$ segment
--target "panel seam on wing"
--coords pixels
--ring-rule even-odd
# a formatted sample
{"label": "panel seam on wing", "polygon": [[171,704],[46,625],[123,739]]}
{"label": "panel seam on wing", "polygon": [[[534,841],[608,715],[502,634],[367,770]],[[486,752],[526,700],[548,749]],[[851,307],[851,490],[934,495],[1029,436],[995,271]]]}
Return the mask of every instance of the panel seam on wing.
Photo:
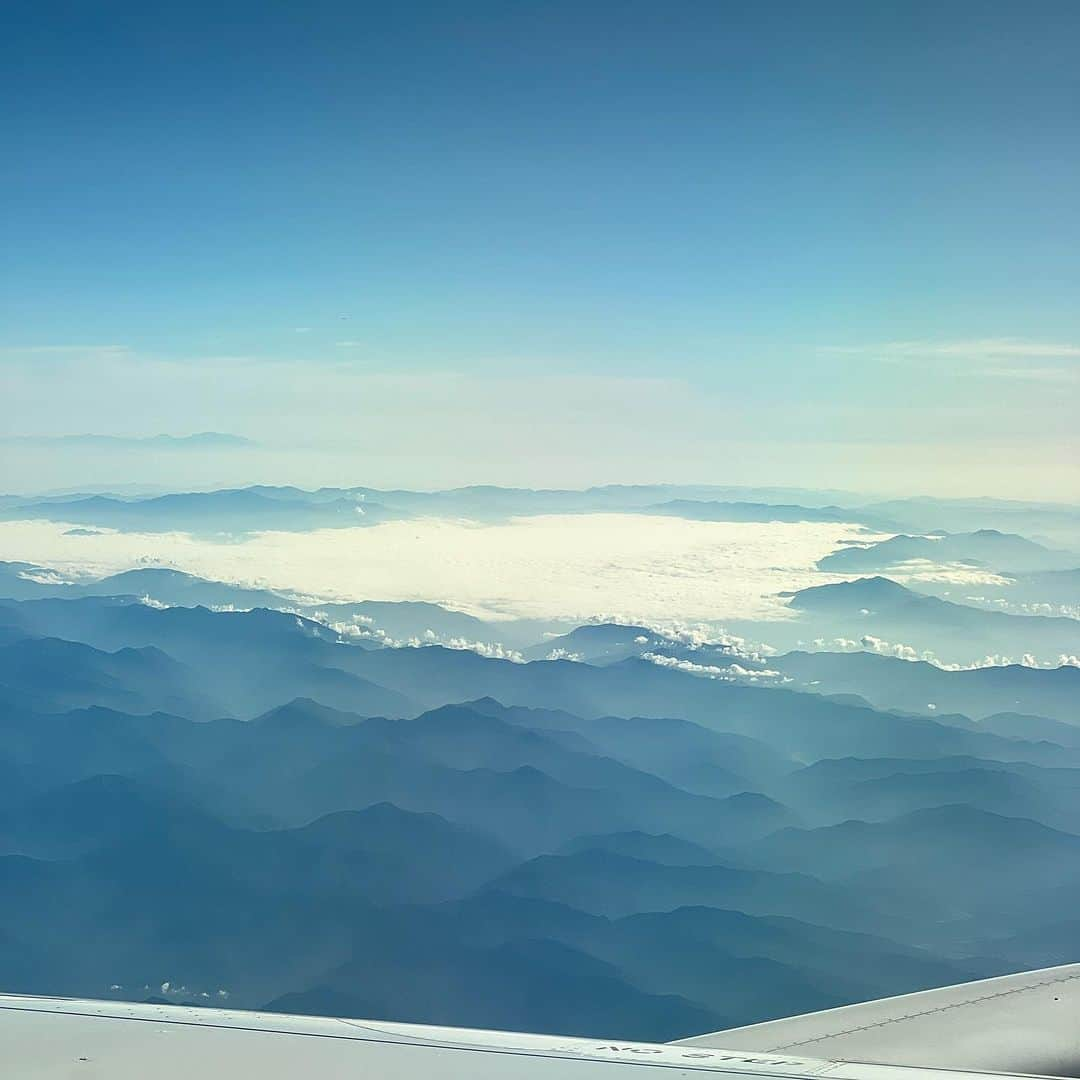
{"label": "panel seam on wing", "polygon": [[774,1050],[784,1050],[813,1044],[918,1018],[978,1004],[997,998],[1026,993],[1031,991],[1080,979],[1080,974],[1072,974],[1013,989],[1003,990],[953,1003],[925,1009],[900,1016],[896,1016],[863,1025],[851,1027],[805,1039],[782,1044],[772,1048]]}

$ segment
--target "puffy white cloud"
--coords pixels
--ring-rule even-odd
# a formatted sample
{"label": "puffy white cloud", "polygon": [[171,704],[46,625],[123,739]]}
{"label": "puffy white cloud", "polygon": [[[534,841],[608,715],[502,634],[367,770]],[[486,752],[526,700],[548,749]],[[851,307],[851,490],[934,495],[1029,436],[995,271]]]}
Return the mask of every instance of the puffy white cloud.
{"label": "puffy white cloud", "polygon": [[471,651],[485,657],[508,660],[515,663],[525,663],[524,657],[521,652],[507,647],[497,642],[470,641],[459,637],[453,637],[444,642],[445,647],[456,650]]}
{"label": "puffy white cloud", "polygon": [[872,635],[864,635],[857,639],[851,639],[840,637],[829,640],[818,638],[811,643],[817,650],[844,651],[869,651],[879,654],[909,660],[923,660],[934,662],[934,653],[925,650],[919,651],[910,645],[890,642]]}
{"label": "puffy white cloud", "polygon": [[748,669],[736,663],[723,666],[699,664],[685,659],[647,652],[642,654],[642,658],[658,666],[672,669],[699,676],[726,681],[733,681],[740,678],[745,678],[753,681],[758,679],[791,681],[780,672],[766,669]]}
{"label": "puffy white cloud", "polygon": [[909,661],[923,661],[949,671],[971,670],[988,667],[1018,665],[1041,668],[1051,668],[1068,663],[1070,659],[1063,654],[1060,658],[1042,660],[1031,653],[1026,653],[1018,658],[1002,654],[992,654],[965,664],[941,661],[932,650],[918,650],[907,644],[890,642],[872,635],[864,635],[858,640],[839,637],[829,640],[818,638],[810,644],[819,651],[836,651],[847,652],[864,650]]}
{"label": "puffy white cloud", "polygon": [[61,585],[69,583],[69,579],[53,570],[42,568],[37,568],[33,570],[25,570],[18,573],[18,578],[42,585]]}
{"label": "puffy white cloud", "polygon": [[583,659],[582,654],[570,651],[562,647],[551,649],[546,658],[548,660],[565,660],[575,662],[581,662]]}
{"label": "puffy white cloud", "polygon": [[[777,655],[778,650],[764,642],[752,642],[744,637],[729,632],[722,626],[714,623],[700,622],[689,623],[677,618],[621,618],[608,613],[590,618],[589,623],[618,622],[631,622],[645,626],[656,638],[685,650],[723,649],[735,657],[761,662],[767,657]],[[634,644],[645,645],[649,643],[649,637],[639,636],[634,639]]]}
{"label": "puffy white cloud", "polygon": [[865,635],[859,640],[862,647],[868,650],[884,655],[888,655],[907,660],[916,660],[925,658],[928,654],[918,652],[914,647],[904,644],[894,644],[871,635]]}

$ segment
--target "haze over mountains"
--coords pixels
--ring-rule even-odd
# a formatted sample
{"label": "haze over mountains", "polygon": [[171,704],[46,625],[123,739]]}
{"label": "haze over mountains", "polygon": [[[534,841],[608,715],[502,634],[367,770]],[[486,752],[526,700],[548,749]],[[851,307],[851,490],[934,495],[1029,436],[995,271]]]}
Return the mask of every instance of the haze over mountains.
{"label": "haze over mountains", "polygon": [[[885,532],[944,530],[963,532],[967,523],[975,523],[975,551],[988,546],[987,536],[1000,528],[1080,539],[1080,509],[1066,505],[975,500],[914,499],[873,502],[849,493],[792,488],[746,488],[699,485],[613,485],[582,490],[535,490],[479,486],[432,492],[385,490],[364,487],[303,489],[292,486],[257,485],[240,488],[149,496],[94,492],[41,496],[8,494],[0,503],[5,519],[77,521],[104,527],[158,531],[175,527],[216,532],[241,532],[269,528],[296,529],[356,525],[344,510],[372,519],[459,516],[481,521],[496,521],[519,515],[590,513],[656,513],[696,520],[784,522],[852,522]],[[232,437],[206,434],[172,442],[224,440]],[[918,538],[897,536],[887,550]]]}
{"label": "haze over mountains", "polygon": [[[989,505],[985,525],[953,535],[881,535],[896,506],[852,517],[830,498],[758,503],[737,493],[646,489],[538,493],[484,489],[446,493],[268,490],[135,498],[5,500],[5,517],[58,531],[68,545],[159,536],[232,550],[250,537],[298,532],[318,544],[383,526],[338,522],[340,514],[420,522],[422,514],[471,514],[476,531],[522,514],[607,515],[624,531],[678,514],[704,528],[752,525],[793,543],[799,527],[835,530],[836,541],[798,576],[809,584],[769,598],[771,618],[647,621],[486,618],[423,600],[390,601],[212,580],[165,565],[132,564],[113,574],[88,561],[16,558],[0,566],[0,982],[6,990],[173,1001],[658,1040],[1076,957],[1080,932],[1074,913],[1080,870],[1080,623],[1065,612],[1052,584],[1077,571],[1066,546],[988,531],[1004,511]],[[1058,606],[1053,614],[1019,614],[932,595],[899,567],[938,558],[943,569],[961,565]],[[634,564],[613,558],[605,573],[653,585]],[[699,573],[689,555],[666,564],[671,576]],[[557,604],[562,578],[544,579]]]}

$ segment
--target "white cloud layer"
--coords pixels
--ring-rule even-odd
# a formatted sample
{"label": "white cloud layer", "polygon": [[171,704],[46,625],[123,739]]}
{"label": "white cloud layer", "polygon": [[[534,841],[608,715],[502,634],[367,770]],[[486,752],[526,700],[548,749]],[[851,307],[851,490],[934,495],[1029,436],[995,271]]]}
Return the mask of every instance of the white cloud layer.
{"label": "white cloud layer", "polygon": [[489,618],[604,619],[668,627],[683,642],[711,636],[691,625],[737,619],[786,619],[793,614],[776,593],[835,579],[814,569],[814,563],[843,540],[862,535],[856,526],[806,523],[780,524],[697,522],[668,517],[595,514],[523,518],[496,525],[438,519],[391,522],[367,528],[323,530],[309,533],[263,533],[237,543],[217,543],[183,534],[154,535],[104,532],[93,535],[68,535],[64,523],[0,522],[0,558],[39,563],[68,572],[104,574],[143,565],[166,565],[206,577],[307,595],[325,600],[429,600]]}

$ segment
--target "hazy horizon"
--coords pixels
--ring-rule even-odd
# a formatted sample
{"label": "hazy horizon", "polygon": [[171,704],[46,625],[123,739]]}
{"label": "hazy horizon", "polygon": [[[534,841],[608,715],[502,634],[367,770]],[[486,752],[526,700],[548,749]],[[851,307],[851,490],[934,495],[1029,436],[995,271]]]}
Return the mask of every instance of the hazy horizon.
{"label": "hazy horizon", "polygon": [[766,466],[760,461],[741,463],[737,456],[720,468],[664,465],[633,460],[606,467],[602,460],[544,460],[533,463],[459,460],[446,462],[416,454],[370,459],[337,450],[305,446],[290,448],[238,437],[234,445],[209,449],[184,444],[197,432],[180,429],[120,438],[110,447],[102,437],[74,430],[63,435],[0,438],[0,456],[6,481],[0,494],[26,496],[85,493],[164,494],[181,491],[206,491],[257,486],[293,486],[308,490],[363,487],[375,489],[438,492],[473,487],[494,487],[510,489],[582,491],[600,487],[714,487],[751,492],[771,489],[792,495],[825,493],[855,502],[910,498],[981,499],[1080,506],[1080,481],[1070,460],[1033,477],[1028,463],[987,460],[976,476],[950,477],[934,471],[935,448],[922,448],[919,466],[910,463],[891,469],[861,461],[848,468],[815,468],[803,458],[801,466]]}
{"label": "hazy horizon", "polygon": [[[1050,6],[1039,17],[1008,3],[876,6],[846,3],[634,6],[600,3],[452,8],[424,3],[383,10],[331,1],[306,8],[200,4],[153,12],[124,0],[96,18],[75,18],[50,4],[17,6],[0,49],[8,144],[0,195],[5,220],[0,461],[8,491],[151,483],[174,489],[248,482],[434,488],[480,483],[552,488],[655,481],[843,488],[886,493],[1075,500],[1080,496],[1080,337],[1075,103],[1080,95],[1074,19]],[[207,430],[231,437],[212,446],[185,438]]]}
{"label": "hazy horizon", "polygon": [[[1070,382],[1037,381],[1011,388],[1003,408],[1014,410],[1025,426],[980,408],[886,415],[880,407],[862,416],[843,381],[824,381],[837,401],[784,427],[783,411],[764,403],[729,414],[730,406],[689,379],[629,379],[588,375],[545,378],[368,375],[335,365],[243,362],[146,363],[124,353],[88,359],[68,353],[31,363],[11,354],[2,360],[8,407],[1,450],[8,490],[23,491],[152,482],[171,488],[289,482],[304,487],[356,485],[429,489],[481,484],[530,487],[584,487],[610,483],[689,483],[846,489],[888,495],[989,496],[1076,502],[1080,481],[1072,424],[1076,395]],[[916,416],[955,428],[944,443],[921,424],[903,432],[904,420]],[[189,437],[208,430],[227,436],[211,446]],[[819,429],[837,423],[838,408],[848,414],[825,442]]]}

